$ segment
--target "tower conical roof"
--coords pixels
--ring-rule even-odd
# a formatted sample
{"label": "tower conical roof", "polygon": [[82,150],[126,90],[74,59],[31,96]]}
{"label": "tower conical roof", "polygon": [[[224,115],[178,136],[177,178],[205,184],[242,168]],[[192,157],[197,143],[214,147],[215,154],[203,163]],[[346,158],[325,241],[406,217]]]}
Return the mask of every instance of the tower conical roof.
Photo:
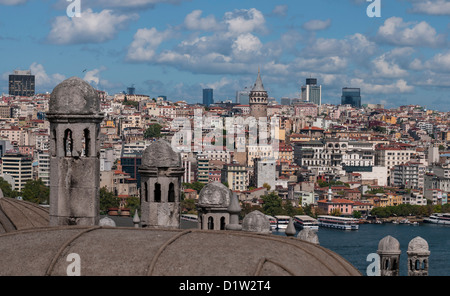
{"label": "tower conical roof", "polygon": [[253,91],[265,91],[262,81],[260,73],[260,69],[258,69],[258,75],[256,81],[252,90]]}

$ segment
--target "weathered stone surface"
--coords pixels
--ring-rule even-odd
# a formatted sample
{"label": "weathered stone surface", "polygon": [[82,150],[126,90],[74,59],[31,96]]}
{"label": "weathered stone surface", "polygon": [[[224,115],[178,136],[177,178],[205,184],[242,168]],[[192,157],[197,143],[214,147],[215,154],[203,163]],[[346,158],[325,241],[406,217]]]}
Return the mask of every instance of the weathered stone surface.
{"label": "weathered stone surface", "polygon": [[217,181],[215,181],[204,186],[199,194],[198,205],[201,207],[213,207],[228,208],[231,198],[232,193],[231,193],[230,189],[221,183]]}
{"label": "weathered stone surface", "polygon": [[161,168],[172,167],[181,167],[181,158],[180,154],[175,152],[167,141],[161,139],[154,142],[147,147],[144,151],[142,157],[142,163],[141,168],[153,167]]}
{"label": "weathered stone surface", "polygon": [[[79,254],[81,261],[81,276],[139,276],[143,275],[166,276],[260,276],[283,275],[306,276],[361,276],[359,271],[339,255],[327,249],[295,239],[285,237],[232,231],[178,230],[95,227],[71,226],[73,227],[54,227],[23,231],[17,231],[12,234],[0,235],[0,244],[2,251],[0,258],[0,275],[21,275],[36,276],[43,275],[66,276],[68,267],[67,256],[72,253]],[[196,250],[191,252],[185,250]]]}
{"label": "weathered stone surface", "polygon": [[57,85],[51,93],[49,104],[49,113],[57,115],[57,114],[90,115],[100,113],[100,105],[98,95],[95,89],[85,81],[77,77],[71,77]]}
{"label": "weathered stone surface", "polygon": [[271,233],[270,222],[266,215],[261,212],[257,210],[255,210],[246,215],[243,220],[242,225],[242,230],[245,231],[250,232],[254,232],[266,234],[270,234]]}
{"label": "weathered stone surface", "polygon": [[316,231],[312,229],[306,228],[304,229],[303,229],[297,234],[297,238],[301,240],[310,242],[311,243],[319,245],[319,239]]}

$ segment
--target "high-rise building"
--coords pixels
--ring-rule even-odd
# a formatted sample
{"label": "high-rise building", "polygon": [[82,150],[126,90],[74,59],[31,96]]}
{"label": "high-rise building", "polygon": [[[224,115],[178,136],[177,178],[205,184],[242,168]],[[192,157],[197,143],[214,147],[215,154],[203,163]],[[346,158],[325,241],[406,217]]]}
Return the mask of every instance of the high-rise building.
{"label": "high-rise building", "polygon": [[321,85],[317,85],[317,79],[315,78],[307,78],[306,81],[306,85],[302,86],[301,89],[301,97],[303,101],[313,103],[317,105],[321,105],[321,89],[322,91]]}
{"label": "high-rise building", "polygon": [[249,105],[249,101],[250,91],[246,88],[242,91],[237,91],[236,94],[236,103],[242,105]]}
{"label": "high-rise building", "polygon": [[9,95],[16,96],[22,96],[31,97],[35,95],[35,76],[31,74],[31,70],[14,70],[13,74],[9,75]]}
{"label": "high-rise building", "polygon": [[346,87],[342,89],[341,105],[351,105],[352,107],[361,108],[361,101],[360,88],[350,88]]}
{"label": "high-rise building", "polygon": [[207,88],[208,89],[203,89],[203,105],[208,106],[209,106],[214,103],[213,96],[213,89]]}
{"label": "high-rise building", "polygon": [[25,184],[28,180],[32,180],[32,166],[33,158],[29,155],[25,155],[18,153],[5,153],[2,158],[2,169],[1,171],[2,175],[7,174],[11,175],[14,179],[15,184],[15,188],[20,191],[24,188]]}

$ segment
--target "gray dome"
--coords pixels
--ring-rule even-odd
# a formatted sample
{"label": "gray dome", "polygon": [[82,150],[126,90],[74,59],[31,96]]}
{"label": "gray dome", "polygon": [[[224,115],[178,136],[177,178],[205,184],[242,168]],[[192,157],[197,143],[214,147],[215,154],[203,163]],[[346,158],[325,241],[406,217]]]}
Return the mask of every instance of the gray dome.
{"label": "gray dome", "polygon": [[[45,275],[66,276],[68,267],[67,256],[72,253],[77,253],[81,259],[81,276],[203,276],[278,276],[282,275],[305,276],[362,276],[360,272],[344,258],[328,249],[293,238],[271,235],[264,235],[239,231],[183,230],[128,228],[62,226],[60,227],[50,227],[21,231],[0,235],[0,244],[2,248],[2,256],[0,256],[0,275],[14,275],[41,276]],[[182,250],[195,250],[195,252],[186,252]]]}
{"label": "gray dome", "polygon": [[424,254],[426,255],[430,253],[429,251],[429,247],[427,241],[422,238],[418,236],[419,237],[416,237],[409,242],[408,249],[407,253],[409,254],[411,253],[420,254]]}
{"label": "gray dome", "polygon": [[312,229],[308,228],[304,228],[298,233],[297,238],[301,240],[307,241],[311,243],[319,245],[319,239],[316,231]]}
{"label": "gray dome", "polygon": [[389,235],[380,240],[378,247],[378,254],[400,254],[400,244],[397,239]]}
{"label": "gray dome", "polygon": [[111,218],[107,217],[103,217],[103,218],[99,220],[99,225],[102,226],[116,227],[116,223]]}
{"label": "gray dome", "polygon": [[212,208],[216,207],[221,208],[227,208],[229,207],[232,194],[231,190],[221,183],[217,181],[209,183],[203,187],[199,194],[198,205],[201,207],[208,207]]}
{"label": "gray dome", "polygon": [[161,139],[154,142],[147,147],[144,151],[142,157],[142,167],[162,167],[160,168],[169,167],[181,167],[181,158],[180,154],[175,152],[167,141]]}
{"label": "gray dome", "polygon": [[49,114],[56,115],[95,115],[100,113],[100,107],[99,98],[97,92],[90,84],[78,77],[71,77],[57,85],[51,93],[49,104]]}
{"label": "gray dome", "polygon": [[244,231],[255,232],[264,233],[268,234],[271,233],[270,222],[266,215],[261,212],[257,210],[255,210],[246,215],[245,216],[242,223],[242,230]]}

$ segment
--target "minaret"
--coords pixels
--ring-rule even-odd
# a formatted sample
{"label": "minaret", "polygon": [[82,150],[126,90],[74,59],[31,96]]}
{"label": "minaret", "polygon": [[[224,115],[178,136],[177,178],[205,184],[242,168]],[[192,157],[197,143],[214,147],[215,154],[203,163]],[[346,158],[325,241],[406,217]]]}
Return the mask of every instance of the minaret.
{"label": "minaret", "polygon": [[264,88],[261,77],[259,68],[258,70],[258,75],[255,83],[253,88],[250,93],[249,99],[250,111],[250,116],[254,117],[257,120],[262,117],[266,118],[267,116],[268,95],[266,90]]}
{"label": "minaret", "polygon": [[99,142],[100,124],[105,116],[100,111],[99,97],[95,89],[85,81],[77,77],[72,77],[62,82],[54,88],[51,94],[49,104],[49,111],[46,115],[50,123],[50,131],[51,135],[50,148],[50,208],[49,212],[50,226],[69,225],[79,225],[90,226],[99,224],[99,187],[100,183],[99,174],[100,169],[99,148]]}
{"label": "minaret", "polygon": [[331,202],[333,197],[333,192],[331,188],[331,184],[329,187],[328,194],[328,201]]}

